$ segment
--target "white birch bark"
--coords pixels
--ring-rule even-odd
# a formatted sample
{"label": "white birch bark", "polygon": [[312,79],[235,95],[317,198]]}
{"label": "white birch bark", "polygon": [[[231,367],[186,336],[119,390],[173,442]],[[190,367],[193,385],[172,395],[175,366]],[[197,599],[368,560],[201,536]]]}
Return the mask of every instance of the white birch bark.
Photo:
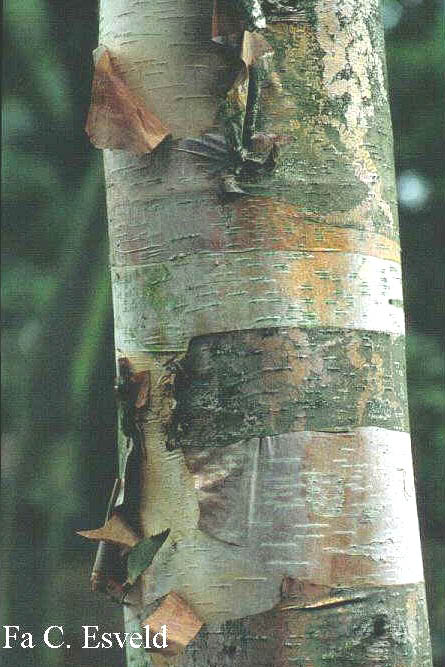
{"label": "white birch bark", "polygon": [[422,571],[409,440],[404,379],[402,290],[383,43],[377,0],[296,0],[297,18],[270,22],[263,34],[273,48],[274,71],[260,98],[262,132],[289,137],[273,175],[246,183],[247,196],[236,198],[222,196],[215,162],[189,150],[187,140],[222,135],[221,104],[240,63],[211,40],[212,3],[171,0],[102,0],[99,42],[108,49],[121,78],[173,134],[150,154],[136,156],[125,150],[105,150],[105,159],[117,358],[128,358],[134,370],[151,373],[150,407],[144,427],[146,458],[142,459],[141,522],[146,537],[170,529],[169,537],[131,595],[126,624],[134,630],[163,596],[176,592],[204,625],[179,658],[129,651],[129,664],[221,665],[430,665]]}

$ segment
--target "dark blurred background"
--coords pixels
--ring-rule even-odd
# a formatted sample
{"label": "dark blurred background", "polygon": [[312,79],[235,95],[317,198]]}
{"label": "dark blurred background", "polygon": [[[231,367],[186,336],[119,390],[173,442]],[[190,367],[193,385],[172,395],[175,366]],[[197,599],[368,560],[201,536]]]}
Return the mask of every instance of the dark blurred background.
{"label": "dark blurred background", "polygon": [[[20,625],[23,631],[41,632],[49,625],[63,625],[71,651],[43,649],[1,651],[4,666],[122,666],[123,660],[120,650],[80,650],[80,625],[99,625],[110,632],[122,629],[121,608],[89,592],[89,574],[93,553],[91,545],[74,534],[77,529],[100,525],[105,513],[107,496],[115,475],[115,409],[113,393],[114,361],[103,178],[100,153],[91,148],[83,131],[88,106],[91,77],[91,52],[97,41],[97,8],[94,0],[7,0],[4,7],[3,88],[3,255],[2,348],[3,356],[2,445],[3,449],[2,560],[1,576],[2,624]],[[435,666],[445,666],[445,465],[444,310],[445,280],[443,132],[444,80],[443,3],[439,0],[384,0],[383,5],[386,32],[391,104],[394,127],[408,335],[408,381],[420,520],[422,533]]]}

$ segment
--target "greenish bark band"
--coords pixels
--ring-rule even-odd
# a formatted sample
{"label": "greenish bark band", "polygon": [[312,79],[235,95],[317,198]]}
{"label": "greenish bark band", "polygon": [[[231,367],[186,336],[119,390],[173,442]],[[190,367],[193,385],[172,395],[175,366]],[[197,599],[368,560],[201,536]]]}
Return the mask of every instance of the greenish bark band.
{"label": "greenish bark band", "polygon": [[377,332],[330,329],[282,329],[270,328],[197,337],[191,341],[188,351],[178,370],[175,387],[176,407],[169,430],[170,447],[212,447],[225,445],[252,437],[261,437],[300,430],[327,431],[341,431],[363,426],[375,426],[396,430],[408,431],[408,422],[405,377],[404,337]]}
{"label": "greenish bark band", "polygon": [[428,642],[428,628],[424,584],[357,590],[343,591],[344,601],[303,610],[299,609],[284,610],[291,600],[268,613],[235,621],[230,621],[219,627],[205,626],[189,647],[177,667],[197,667],[202,665],[248,667],[346,667],[431,667],[431,657]]}

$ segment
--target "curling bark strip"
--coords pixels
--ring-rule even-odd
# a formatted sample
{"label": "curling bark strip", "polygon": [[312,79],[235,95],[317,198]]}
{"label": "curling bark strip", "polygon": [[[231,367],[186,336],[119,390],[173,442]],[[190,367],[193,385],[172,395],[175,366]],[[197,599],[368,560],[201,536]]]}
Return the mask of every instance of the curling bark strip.
{"label": "curling bark strip", "polygon": [[[134,372],[150,372],[150,406],[143,423],[146,457],[141,459],[140,524],[145,538],[171,531],[127,599],[127,629],[138,629],[141,622],[172,623],[176,610],[190,620],[190,629],[175,640],[181,654],[160,656],[130,649],[129,664],[144,667],[152,664],[266,666],[388,665],[416,667],[431,665],[409,443],[403,357],[403,314],[390,119],[386,91],[383,35],[377,0],[294,0],[292,16],[275,16],[260,33],[271,47],[267,72],[255,92],[255,130],[245,167],[232,169],[227,96],[240,76],[240,56],[212,41],[213,8],[210,2],[137,0],[102,0],[99,42],[106,47],[128,88],[172,134],[149,155],[133,155],[130,150],[104,150],[117,356],[128,359]],[[254,151],[260,144],[274,155],[265,169]],[[125,439],[121,433],[121,478],[125,460]],[[236,187],[227,189],[227,173],[232,173]]]}

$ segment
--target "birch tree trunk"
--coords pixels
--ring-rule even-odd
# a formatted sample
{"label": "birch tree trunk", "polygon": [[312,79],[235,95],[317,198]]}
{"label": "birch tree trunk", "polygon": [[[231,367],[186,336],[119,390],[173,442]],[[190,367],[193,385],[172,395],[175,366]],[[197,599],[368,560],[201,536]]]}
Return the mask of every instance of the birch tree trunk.
{"label": "birch tree trunk", "polygon": [[[221,162],[231,160],[227,137],[227,91],[245,92],[255,71],[232,50],[212,40],[213,5],[209,0],[101,0],[99,43],[109,51],[114,74],[172,134],[149,153],[141,154],[130,128],[119,150],[104,150],[117,354],[135,373],[149,372],[150,386],[141,453],[140,529],[147,538],[169,529],[168,538],[129,595],[125,613],[128,630],[138,630],[143,620],[163,621],[186,650],[150,652],[129,648],[129,666],[168,665],[210,667],[373,665],[422,667],[431,664],[408,426],[404,352],[404,326],[390,119],[386,88],[383,33],[377,0],[295,0],[293,14],[270,20],[260,33],[272,49],[262,89],[256,131],[265,144],[272,142],[279,154],[271,170],[233,175],[244,195],[224,192]],[[187,627],[173,629],[180,612],[193,619],[189,638]],[[121,437],[121,478],[125,471],[127,437]]]}

